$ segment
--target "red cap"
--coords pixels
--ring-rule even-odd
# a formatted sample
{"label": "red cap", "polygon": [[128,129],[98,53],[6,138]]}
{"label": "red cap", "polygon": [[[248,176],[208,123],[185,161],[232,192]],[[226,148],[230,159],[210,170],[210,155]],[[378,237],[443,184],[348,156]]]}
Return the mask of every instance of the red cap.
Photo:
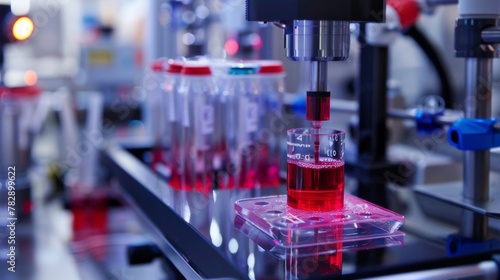
{"label": "red cap", "polygon": [[211,75],[211,71],[209,67],[210,66],[205,65],[195,64],[187,64],[183,65],[181,72],[182,75]]}
{"label": "red cap", "polygon": [[259,74],[276,74],[283,73],[284,71],[283,65],[279,64],[270,64],[268,65],[262,65],[259,70]]}
{"label": "red cap", "polygon": [[387,0],[387,5],[392,7],[397,13],[399,17],[400,23],[403,30],[415,24],[418,19],[420,11],[418,4],[415,0]]}
{"label": "red cap", "polygon": [[166,58],[160,58],[153,61],[150,67],[152,71],[157,72],[161,72],[165,71],[165,64]]}
{"label": "red cap", "polygon": [[23,86],[21,87],[0,87],[0,99],[5,98],[28,98],[37,96],[41,91],[40,87],[34,86]]}
{"label": "red cap", "polygon": [[169,60],[168,61],[168,67],[166,71],[168,73],[178,74],[181,73],[183,66],[182,62],[178,61],[176,61],[171,59]]}

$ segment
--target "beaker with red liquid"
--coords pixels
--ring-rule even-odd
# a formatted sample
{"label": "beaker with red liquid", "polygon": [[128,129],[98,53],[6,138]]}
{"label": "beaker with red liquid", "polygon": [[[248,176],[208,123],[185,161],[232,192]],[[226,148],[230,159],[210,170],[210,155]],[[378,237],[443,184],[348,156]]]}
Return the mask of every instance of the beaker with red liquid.
{"label": "beaker with red liquid", "polygon": [[315,211],[329,211],[342,209],[344,205],[344,158],[345,132],[340,130],[330,129],[296,128],[287,131],[287,202],[289,206],[302,210]]}

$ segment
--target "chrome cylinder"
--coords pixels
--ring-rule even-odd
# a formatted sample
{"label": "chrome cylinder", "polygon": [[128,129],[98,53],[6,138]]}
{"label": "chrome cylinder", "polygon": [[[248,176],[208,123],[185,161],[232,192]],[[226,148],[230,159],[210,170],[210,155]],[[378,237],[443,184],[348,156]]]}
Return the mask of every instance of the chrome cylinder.
{"label": "chrome cylinder", "polygon": [[478,240],[486,240],[488,237],[488,217],[482,214],[475,213],[466,209],[462,209],[462,222],[460,230],[460,234],[465,237],[472,238]]}
{"label": "chrome cylinder", "polygon": [[[465,118],[486,119],[491,118],[491,112],[492,102],[491,98],[492,88],[492,59],[478,58],[467,58],[466,63],[466,95]],[[463,194],[464,198],[474,201],[484,202],[489,200],[489,182],[490,160],[490,150],[484,150],[482,151],[465,151],[464,158],[464,189]]]}
{"label": "chrome cylinder", "polygon": [[[484,119],[491,118],[491,110],[492,102],[491,98],[492,88],[492,59],[486,58],[467,58],[466,63],[466,93],[465,116],[467,118]],[[489,199],[489,192],[490,154],[490,150],[481,150],[479,151],[465,151],[463,160],[464,180],[463,197],[473,202],[487,202]],[[488,217],[464,209],[462,215],[461,234],[466,237],[482,240],[487,239],[488,227]]]}
{"label": "chrome cylinder", "polygon": [[500,43],[500,27],[492,27],[484,30],[483,31],[481,35],[482,40],[487,43],[493,43],[491,44]]}
{"label": "chrome cylinder", "polygon": [[498,0],[459,0],[458,3],[458,11],[461,18],[500,18],[500,5],[498,4]]}
{"label": "chrome cylinder", "polygon": [[349,54],[350,36],[349,21],[343,21],[306,20],[294,20],[291,24],[286,26],[285,31],[285,45],[287,57],[295,61],[342,61],[347,59]]}
{"label": "chrome cylinder", "polygon": [[328,66],[326,61],[312,61],[311,63],[310,80],[310,91],[322,92],[327,91],[327,66]]}

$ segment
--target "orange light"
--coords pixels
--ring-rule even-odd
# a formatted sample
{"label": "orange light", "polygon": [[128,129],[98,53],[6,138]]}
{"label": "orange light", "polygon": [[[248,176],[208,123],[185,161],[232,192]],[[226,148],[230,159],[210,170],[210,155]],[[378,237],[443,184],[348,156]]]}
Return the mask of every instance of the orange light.
{"label": "orange light", "polygon": [[24,82],[27,84],[25,85],[31,86],[35,85],[37,81],[37,74],[36,72],[32,70],[29,70],[25,72],[24,77]]}
{"label": "orange light", "polygon": [[20,17],[15,20],[15,21],[12,27],[12,31],[13,37],[17,40],[22,41],[28,39],[32,34],[34,29],[34,25],[32,20],[30,18],[26,17]]}

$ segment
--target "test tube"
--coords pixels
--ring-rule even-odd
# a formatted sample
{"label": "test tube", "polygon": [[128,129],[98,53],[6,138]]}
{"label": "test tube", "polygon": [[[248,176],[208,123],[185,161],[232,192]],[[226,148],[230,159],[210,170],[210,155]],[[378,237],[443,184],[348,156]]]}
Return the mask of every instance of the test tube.
{"label": "test tube", "polygon": [[182,129],[181,137],[180,158],[181,185],[182,189],[187,190],[195,189],[200,192],[207,193],[212,190],[213,176],[213,157],[214,139],[213,135],[214,129],[214,106],[217,97],[209,66],[200,62],[190,62],[184,64],[181,73],[181,85],[179,89],[180,106]]}
{"label": "test tube", "polygon": [[171,169],[171,173],[169,183],[174,189],[181,189],[180,162],[179,164],[180,159],[181,135],[182,131],[181,124],[181,117],[180,104],[178,92],[181,78],[182,62],[171,59],[167,61],[168,65],[166,72],[165,82],[162,88],[164,89],[166,96],[166,103],[167,113],[170,141],[170,146],[169,161]]}
{"label": "test tube", "polygon": [[143,111],[143,118],[148,131],[148,135],[151,135],[153,141],[151,166],[154,171],[161,173],[165,176],[169,176],[168,167],[168,158],[165,149],[169,144],[165,136],[169,134],[166,130],[168,128],[164,117],[157,117],[160,116],[164,116],[166,111],[165,100],[166,98],[164,94],[165,89],[163,85],[165,83],[167,58],[158,58],[150,66],[145,77],[145,83],[148,90],[145,107]]}
{"label": "test tube", "polygon": [[259,98],[259,93],[257,85],[257,69],[256,65],[239,64],[228,69],[227,83],[221,95],[220,101],[223,109],[224,131],[224,163],[226,175],[222,183],[228,188],[254,188],[256,185],[256,143],[258,130]]}
{"label": "test tube", "polygon": [[342,209],[344,204],[344,158],[345,132],[340,130],[332,129],[296,128],[287,131],[287,183],[288,205],[297,209],[313,211],[329,211]]}
{"label": "test tube", "polygon": [[[213,165],[214,171],[214,189],[222,189],[227,188],[227,184],[225,183],[226,173],[224,161],[227,146],[225,140],[225,127],[224,127],[227,115],[224,108],[225,105],[220,98],[215,105],[214,116],[215,120],[214,133],[214,158]],[[228,79],[228,70],[234,62],[223,59],[210,59],[210,67],[212,72],[214,83],[217,89],[224,89]]]}
{"label": "test tube", "polygon": [[284,80],[285,76],[284,69],[281,61],[264,60],[258,62],[260,66],[258,71],[259,77],[259,83],[258,83],[260,95],[259,114],[259,127],[257,153],[257,184],[262,187],[276,187],[280,185],[280,168],[281,138],[284,134],[285,130],[276,125],[282,122],[282,113],[283,95],[285,88]]}

